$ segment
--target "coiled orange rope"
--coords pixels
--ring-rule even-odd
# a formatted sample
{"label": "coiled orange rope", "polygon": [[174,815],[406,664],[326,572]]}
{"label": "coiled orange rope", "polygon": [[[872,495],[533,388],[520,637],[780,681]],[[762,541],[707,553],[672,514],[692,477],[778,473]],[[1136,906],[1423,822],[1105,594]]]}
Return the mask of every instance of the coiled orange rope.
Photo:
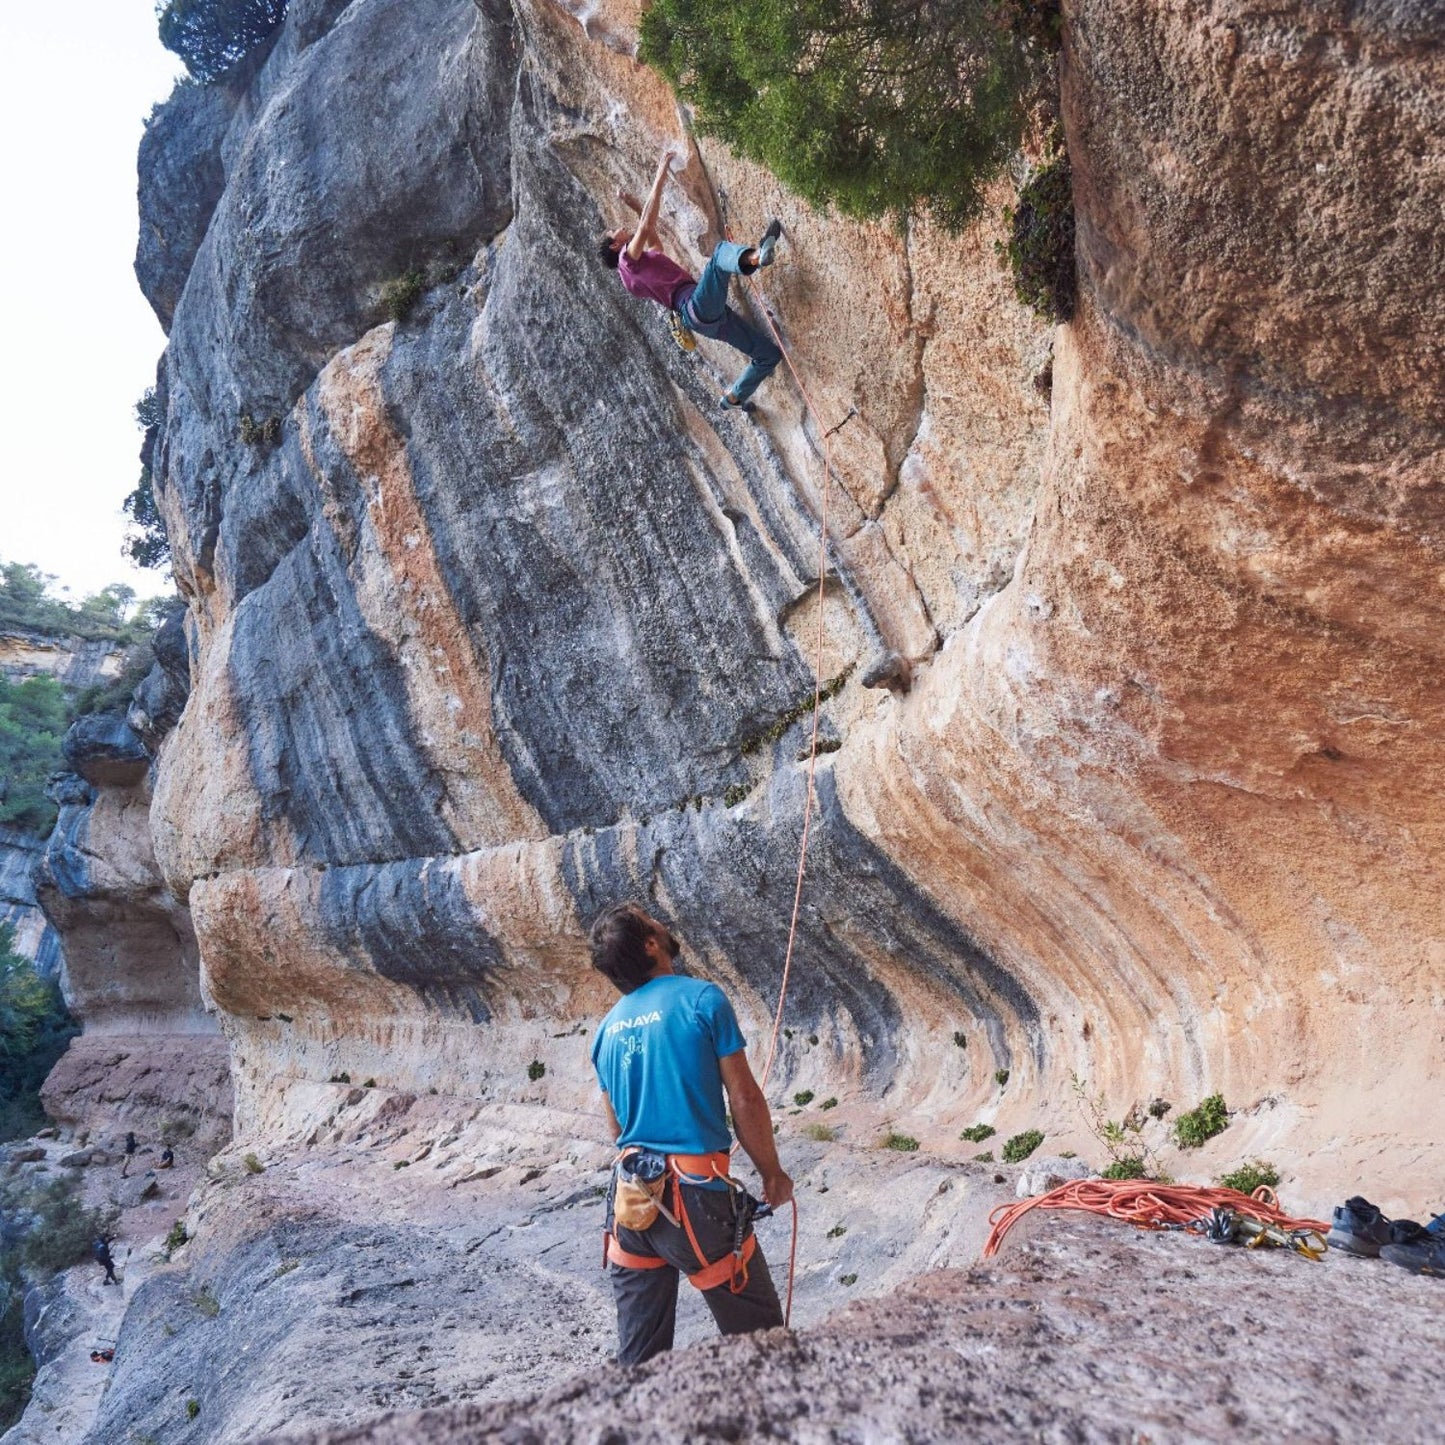
{"label": "coiled orange rope", "polygon": [[1098,1214],[1149,1229],[1187,1226],[1209,1214],[1210,1210],[1219,1206],[1289,1231],[1311,1231],[1324,1235],[1330,1227],[1323,1221],[1293,1217],[1283,1212],[1273,1191],[1264,1185],[1251,1196],[1226,1187],[1167,1185],[1147,1180],[1116,1181],[1094,1179],[1068,1182],[1049,1192],[994,1209],[990,1216],[992,1230],[981,1254],[985,1259],[995,1255],[1008,1231],[1033,1209],[1066,1209]]}

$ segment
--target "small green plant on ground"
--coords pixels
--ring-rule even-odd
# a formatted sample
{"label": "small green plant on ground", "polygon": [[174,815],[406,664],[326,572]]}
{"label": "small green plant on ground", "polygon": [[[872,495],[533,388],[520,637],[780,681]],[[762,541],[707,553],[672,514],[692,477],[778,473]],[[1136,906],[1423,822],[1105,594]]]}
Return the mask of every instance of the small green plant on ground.
{"label": "small green plant on ground", "polygon": [[886,1134],[881,1142],[881,1147],[901,1152],[917,1152],[920,1146],[919,1142],[916,1138],[891,1131]]}
{"label": "small green plant on ground", "polygon": [[394,1171],[409,1167],[411,1162],[407,1160],[401,1160],[393,1163],[393,1167]]}
{"label": "small green plant on ground", "polygon": [[182,1247],[188,1242],[189,1238],[184,1221],[178,1219],[171,1228],[164,1241],[164,1248],[168,1256],[176,1250]]}
{"label": "small green plant on ground", "polygon": [[953,1036],[953,1041],[956,1047],[961,1049],[966,1048],[968,1042],[966,1033],[962,1031],[954,1031]]}
{"label": "small green plant on ground", "polygon": [[425,291],[425,277],[421,271],[413,267],[402,274],[384,283],[381,289],[381,305],[386,315],[393,321],[399,323],[404,322],[413,310]]}
{"label": "small green plant on ground", "polygon": [[332,1083],[349,1084],[352,1082],[349,1072],[340,1072],[329,1077],[328,1082]]}
{"label": "small green plant on ground", "polygon": [[535,1059],[528,1066],[528,1076],[529,1080],[534,1082],[539,1080],[545,1076],[546,1072],[546,1064],[539,1060]]}
{"label": "small green plant on ground", "polygon": [[723,796],[724,805],[730,808],[740,803],[746,799],[749,790],[746,784],[739,783],[731,785],[725,789]]}
{"label": "small green plant on ground", "polygon": [[1228,1111],[1222,1095],[1217,1093],[1203,1100],[1195,1109],[1182,1114],[1174,1122],[1174,1132],[1175,1140],[1181,1148],[1198,1148],[1228,1127]]}
{"label": "small green plant on ground", "polygon": [[202,1285],[192,1297],[192,1301],[199,1314],[208,1319],[214,1319],[219,1315],[221,1308],[219,1301],[209,1285]]}
{"label": "small green plant on ground", "polygon": [[188,1419],[194,1419],[198,1417],[201,1408],[198,1400],[194,1398],[189,1398],[186,1403],[186,1411]]}
{"label": "small green plant on ground", "polygon": [[367,1078],[363,1083],[362,1087],[366,1089],[374,1089],[376,1086],[376,1080],[373,1078]]}
{"label": "small green plant on ground", "polygon": [[850,1273],[840,1276],[839,1283],[845,1286],[851,1286],[856,1283],[858,1277],[856,1273]]}
{"label": "small green plant on ground", "polygon": [[819,1122],[813,1122],[804,1126],[803,1130],[804,1136],[816,1142],[833,1142],[836,1138],[836,1130],[827,1124]]}
{"label": "small green plant on ground", "polygon": [[1071,1074],[1071,1086],[1091,1133],[1107,1149],[1111,1162],[1101,1173],[1103,1177],[1111,1179],[1165,1178],[1154,1151],[1140,1137],[1145,1113],[1137,1108],[1131,1109],[1122,1123],[1108,1118],[1102,1094],[1090,1095],[1082,1079],[1076,1074]]}
{"label": "small green plant on ground", "polygon": [[991,1163],[995,1162],[994,1152],[990,1150],[981,1152],[972,1156],[972,1161],[980,1163]]}
{"label": "small green plant on ground", "polygon": [[838,1223],[827,1231],[826,1237],[830,1239],[840,1237],[846,1234],[847,1230],[846,1226]]}
{"label": "small green plant on ground", "polygon": [[1220,1185],[1251,1196],[1257,1188],[1267,1186],[1273,1189],[1280,1181],[1280,1173],[1273,1164],[1264,1160],[1253,1160],[1220,1177]]}
{"label": "small green plant on ground", "polygon": [[248,1152],[243,1159],[243,1163],[248,1173],[255,1174],[259,1174],[263,1172],[265,1167],[254,1152]]}
{"label": "small green plant on ground", "polygon": [[960,1138],[968,1142],[981,1143],[994,1136],[996,1132],[995,1128],[985,1123],[977,1123],[961,1131]]}
{"label": "small green plant on ground", "polygon": [[1031,1129],[1011,1137],[1002,1146],[1001,1157],[1003,1162],[1012,1163],[1021,1162],[1032,1154],[1044,1140],[1043,1132],[1035,1129]]}
{"label": "small green plant on ground", "polygon": [[819,1106],[821,1110],[829,1110],[838,1106],[838,1099],[835,1097],[830,1097],[823,1101]]}
{"label": "small green plant on ground", "polygon": [[1120,1155],[1112,1160],[1101,1172],[1101,1177],[1110,1180],[1127,1180],[1152,1178],[1150,1172],[1142,1156],[1134,1155]]}
{"label": "small green plant on ground", "polygon": [[810,1090],[806,1090],[798,1092],[794,1096],[794,1104],[800,1107],[804,1107],[814,1099],[814,1093]]}
{"label": "small green plant on ground", "polygon": [[1075,219],[1072,197],[1071,170],[1067,156],[1059,156],[1037,171],[1021,190],[1017,206],[1004,212],[1010,234],[1007,242],[997,242],[1000,255],[1012,273],[1017,298],[1043,319],[1060,324],[1072,320],[1076,298]]}
{"label": "small green plant on ground", "polygon": [[996,1071],[994,1075],[994,1080],[997,1086],[1001,1089],[1007,1086],[1010,1076],[1010,1070],[1003,1068]]}

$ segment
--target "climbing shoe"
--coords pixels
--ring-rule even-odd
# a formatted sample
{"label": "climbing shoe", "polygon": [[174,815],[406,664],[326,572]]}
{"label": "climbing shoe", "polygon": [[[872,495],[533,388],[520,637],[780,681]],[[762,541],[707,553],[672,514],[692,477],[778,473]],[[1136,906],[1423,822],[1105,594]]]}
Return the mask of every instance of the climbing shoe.
{"label": "climbing shoe", "polygon": [[758,246],[759,260],[758,265],[764,267],[773,263],[776,246],[778,240],[782,233],[782,222],[778,219],[773,217],[770,221]]}
{"label": "climbing shoe", "polygon": [[1362,1257],[1379,1257],[1382,1246],[1391,1242],[1391,1224],[1372,1203],[1357,1195],[1332,1211],[1332,1225],[1327,1237],[1327,1243],[1331,1248]]}
{"label": "climbing shoe", "polygon": [[669,330],[673,340],[683,352],[693,352],[696,348],[696,340],[695,336],[681,315],[677,310],[670,310],[667,317]]}
{"label": "climbing shoe", "polygon": [[1416,1273],[1445,1277],[1445,1213],[1435,1217],[1428,1226],[1423,1227],[1412,1221],[1395,1221],[1391,1226],[1391,1240],[1380,1249],[1380,1258]]}
{"label": "climbing shoe", "polygon": [[739,411],[750,414],[755,411],[755,404],[750,400],[739,402],[728,392],[724,392],[719,398],[719,406],[728,411]]}

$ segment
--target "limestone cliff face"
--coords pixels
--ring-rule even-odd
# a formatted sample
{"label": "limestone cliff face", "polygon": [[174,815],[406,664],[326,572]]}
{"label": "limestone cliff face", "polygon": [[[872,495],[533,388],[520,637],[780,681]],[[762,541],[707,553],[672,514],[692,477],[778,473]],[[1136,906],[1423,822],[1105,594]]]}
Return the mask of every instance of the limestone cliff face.
{"label": "limestone cliff face", "polygon": [[[845,419],[824,484],[818,429],[785,372],[766,384],[753,422],[717,412],[732,353],[675,351],[661,320],[591,259],[591,242],[682,123],[664,86],[632,59],[632,5],[567,10],[546,0],[293,0],[280,40],[243,93],[182,94],[157,118],[142,156],[141,280],[169,332],[156,477],[196,638],[190,702],[160,749],[148,819],[164,887],[194,918],[203,987],[232,1042],[242,1127],[280,1120],[290,1086],[340,1073],[501,1101],[523,1093],[530,1059],[546,1063],[545,1102],[582,1107],[591,1092],[579,1022],[608,1001],[584,967],[584,926],[602,902],[633,895],[666,916],[759,1028],[776,1000],[805,788],[806,718],[760,742],[813,692],[818,510],[829,488],[823,681],[846,680],[825,711],[814,840],[781,1067],[789,1089],[826,1089],[939,1145],[976,1118],[1063,1135],[1078,1127],[1067,1081],[1075,1070],[1115,1105],[1223,1091],[1242,1117],[1233,1150],[1267,1148],[1287,1168],[1329,1143],[1328,1171],[1392,1168],[1406,1193],[1441,1171],[1429,1106],[1445,1056],[1441,639],[1440,355],[1441,54],[1424,4],[1137,6],[1093,0],[1067,6],[1063,104],[1079,214],[1081,305],[1070,328],[1044,329],[1014,302],[987,223],[965,237],[857,226],[816,215],[716,146],[691,149],[665,217],[675,250],[699,265],[724,220],[746,235],[780,214],[789,240],[764,289],[826,425]],[[386,284],[413,272],[425,292],[403,321],[385,319]],[[907,694],[862,685],[890,652],[908,663]]]}

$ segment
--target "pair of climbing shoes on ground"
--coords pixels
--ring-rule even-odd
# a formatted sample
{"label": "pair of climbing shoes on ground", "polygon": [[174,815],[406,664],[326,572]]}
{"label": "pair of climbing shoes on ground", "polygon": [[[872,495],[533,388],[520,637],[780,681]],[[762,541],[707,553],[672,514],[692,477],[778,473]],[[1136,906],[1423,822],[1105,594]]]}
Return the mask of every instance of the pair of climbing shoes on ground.
{"label": "pair of climbing shoes on ground", "polygon": [[1416,1273],[1445,1278],[1445,1213],[1437,1214],[1427,1226],[1411,1220],[1388,1220],[1374,1203],[1355,1195],[1333,1211],[1327,1242],[1333,1248],[1362,1257],[1380,1258]]}

